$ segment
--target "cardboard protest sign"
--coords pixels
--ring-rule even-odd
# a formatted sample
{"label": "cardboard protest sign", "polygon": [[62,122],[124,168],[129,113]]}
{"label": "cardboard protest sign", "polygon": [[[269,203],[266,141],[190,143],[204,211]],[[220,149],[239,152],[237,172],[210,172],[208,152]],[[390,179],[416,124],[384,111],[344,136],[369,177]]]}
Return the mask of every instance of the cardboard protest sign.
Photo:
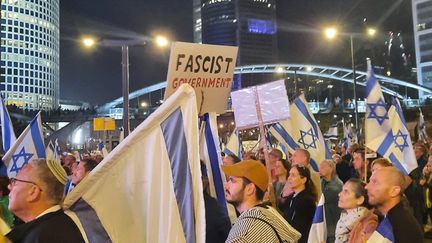
{"label": "cardboard protest sign", "polygon": [[210,45],[179,42],[172,43],[167,80],[167,85],[164,98],[167,99],[182,83],[187,83],[193,87],[196,93],[198,107],[200,115],[209,112],[215,112],[220,114],[225,113],[227,103],[233,80],[233,74],[236,62],[238,47],[228,46]]}
{"label": "cardboard protest sign", "polygon": [[268,124],[277,122],[277,121],[289,119],[289,103],[286,91],[284,80],[280,80],[269,83],[263,85],[255,86],[235,91],[231,93],[232,103],[237,129],[245,129],[258,126],[260,121],[257,112],[257,106],[259,103],[259,110],[261,111],[262,121],[263,124]]}

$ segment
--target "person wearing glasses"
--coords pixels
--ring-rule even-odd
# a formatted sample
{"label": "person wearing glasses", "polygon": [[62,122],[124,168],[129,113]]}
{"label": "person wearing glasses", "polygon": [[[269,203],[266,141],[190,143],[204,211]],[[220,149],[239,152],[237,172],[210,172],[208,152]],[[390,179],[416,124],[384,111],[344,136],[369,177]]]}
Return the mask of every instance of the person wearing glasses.
{"label": "person wearing glasses", "polygon": [[9,196],[10,200],[9,204],[9,208],[15,215],[21,219],[24,223],[15,227],[6,236],[10,241],[28,243],[37,242],[52,243],[50,242],[75,243],[84,242],[81,234],[78,228],[69,216],[64,213],[60,205],[63,198],[64,188],[67,178],[66,173],[59,163],[52,161],[47,161],[43,159],[34,159],[28,164],[17,174],[16,178],[11,178],[9,186],[10,191]]}
{"label": "person wearing glasses", "polygon": [[294,192],[287,197],[280,206],[280,208],[283,213],[285,219],[297,230],[301,233],[301,237],[298,242],[300,243],[304,243],[308,242],[308,237],[316,207],[317,194],[315,186],[312,182],[309,169],[303,165],[298,164],[291,167],[287,182],[290,189]]}

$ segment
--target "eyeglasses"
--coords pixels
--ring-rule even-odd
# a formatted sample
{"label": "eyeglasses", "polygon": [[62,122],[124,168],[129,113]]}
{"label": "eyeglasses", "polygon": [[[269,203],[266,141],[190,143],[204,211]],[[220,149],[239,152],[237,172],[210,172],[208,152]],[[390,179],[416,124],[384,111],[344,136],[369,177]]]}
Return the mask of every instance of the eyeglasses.
{"label": "eyeglasses", "polygon": [[34,182],[30,181],[23,180],[15,178],[10,178],[10,184],[11,186],[15,186],[16,182],[21,182],[31,184],[37,186],[40,190],[41,191],[42,191],[41,187]]}

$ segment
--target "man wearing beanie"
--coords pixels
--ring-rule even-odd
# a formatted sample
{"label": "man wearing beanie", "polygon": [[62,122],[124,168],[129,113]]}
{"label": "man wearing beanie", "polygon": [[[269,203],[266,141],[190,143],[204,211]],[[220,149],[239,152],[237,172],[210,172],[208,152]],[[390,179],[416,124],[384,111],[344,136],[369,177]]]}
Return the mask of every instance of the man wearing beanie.
{"label": "man wearing beanie", "polygon": [[269,178],[266,169],[260,162],[252,160],[247,160],[231,165],[222,166],[222,170],[229,179],[225,187],[225,194],[227,201],[233,204],[239,212],[240,215],[230,232],[226,242],[297,242],[301,235],[298,231],[296,231],[273,207],[262,204],[262,201],[269,182]]}
{"label": "man wearing beanie", "polygon": [[81,234],[78,228],[69,216],[64,213],[60,206],[63,198],[64,188],[67,178],[66,173],[58,162],[41,160],[33,160],[28,164],[17,174],[16,178],[12,178],[9,187],[10,191],[9,198],[10,198],[9,209],[25,223],[14,228],[5,236],[13,242],[19,242],[26,243],[37,242],[52,243],[50,242],[75,243],[84,242]]}

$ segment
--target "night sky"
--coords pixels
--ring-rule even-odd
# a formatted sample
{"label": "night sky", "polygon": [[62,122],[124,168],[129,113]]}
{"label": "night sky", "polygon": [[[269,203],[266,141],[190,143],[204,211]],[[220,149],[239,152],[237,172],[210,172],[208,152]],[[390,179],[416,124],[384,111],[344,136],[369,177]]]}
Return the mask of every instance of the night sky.
{"label": "night sky", "polygon": [[[61,67],[61,79],[60,87],[61,99],[78,100],[98,104],[102,104],[121,96],[121,48],[100,47],[90,51],[80,47],[79,38],[85,34],[108,38],[133,38],[137,36],[150,36],[158,34],[166,34],[171,40],[193,42],[192,23],[192,0],[97,0],[81,1],[61,1],[61,48],[60,53]],[[408,54],[413,54],[413,46],[411,4],[409,0],[280,0],[277,3],[279,60],[288,63],[305,63],[342,66],[349,67],[349,40],[343,38],[334,43],[324,40],[320,31],[325,25],[334,24],[340,25],[344,32],[361,32],[364,18],[367,18],[367,23],[378,27],[380,35],[374,41],[374,45],[383,46],[388,30],[401,31]],[[130,48],[130,92],[166,79],[169,50],[162,50],[151,45]]]}

